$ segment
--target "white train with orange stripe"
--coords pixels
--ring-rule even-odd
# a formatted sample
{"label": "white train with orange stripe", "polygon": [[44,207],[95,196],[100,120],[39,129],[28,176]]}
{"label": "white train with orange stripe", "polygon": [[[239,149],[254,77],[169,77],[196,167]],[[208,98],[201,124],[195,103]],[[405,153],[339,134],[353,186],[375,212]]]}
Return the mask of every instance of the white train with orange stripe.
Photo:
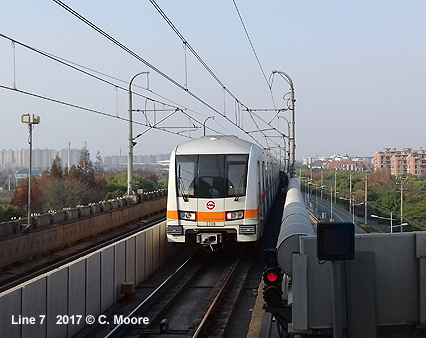
{"label": "white train with orange stripe", "polygon": [[169,242],[184,242],[189,238],[209,249],[214,250],[230,239],[240,242],[253,242],[262,237],[267,216],[279,186],[279,165],[270,154],[257,145],[233,136],[205,136],[199,139],[190,141],[177,146],[171,155],[168,189],[167,214],[167,236]]}

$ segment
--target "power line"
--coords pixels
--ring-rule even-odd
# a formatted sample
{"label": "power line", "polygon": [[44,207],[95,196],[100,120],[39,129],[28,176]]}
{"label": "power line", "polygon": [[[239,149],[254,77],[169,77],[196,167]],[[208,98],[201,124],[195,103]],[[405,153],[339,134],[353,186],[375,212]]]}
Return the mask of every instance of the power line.
{"label": "power line", "polygon": [[[57,62],[98,80],[107,84],[128,92],[127,88],[119,86],[115,84],[100,77],[83,70],[84,69],[91,71],[91,72],[99,74],[124,83],[128,83],[125,81],[101,72],[92,69],[49,53],[23,43],[1,33],[0,32],[0,37],[10,40],[13,44],[17,44],[23,47],[33,51]],[[154,99],[138,93],[134,92],[134,94],[142,97],[153,102],[155,102],[175,108],[175,107],[163,102]],[[157,95],[154,91],[148,90],[151,92]],[[137,86],[136,87],[142,88],[144,87]],[[16,82],[13,86],[16,87]]]}
{"label": "power line", "polygon": [[[156,67],[151,64],[129,48],[98,27],[90,21],[74,10],[59,0],[52,0],[56,3],[72,14],[92,28],[112,42],[144,64],[166,79],[190,95],[204,105],[236,126],[250,137],[257,143],[261,145],[253,136],[244,131],[244,129],[237,125],[225,115],[202,99],[194,93],[166,74]],[[235,96],[224,87],[223,87],[229,94],[237,100],[239,104],[243,105]]]}
{"label": "power line", "polygon": [[[117,89],[128,91],[128,89],[117,85],[111,82],[94,75],[86,71],[82,70],[83,69],[93,72],[120,82],[127,83],[126,81],[101,72],[66,59],[41,50],[14,39],[1,33],[0,32],[0,37],[10,40],[15,47],[15,43],[23,47],[40,54],[70,68],[83,73],[84,74],[115,87]],[[165,103],[135,92],[133,94],[140,96],[155,103],[156,102],[163,105],[171,107],[175,109],[179,109],[189,120],[193,120],[202,126],[202,123],[184,112],[184,110],[188,110],[194,113],[205,117],[205,115],[190,109],[167,98],[151,90],[151,89],[142,87],[134,84],[133,87],[138,87],[146,90],[161,98],[170,102],[176,106]],[[16,91],[21,93],[31,95],[40,98],[46,98],[39,95],[23,91],[18,90]],[[93,112],[97,112],[86,108],[75,105],[67,104],[75,107],[81,109]],[[17,90],[16,85],[14,81],[14,85],[12,89]],[[58,100],[51,99],[52,101],[60,103],[60,101]],[[4,86],[1,88],[11,89],[11,88]],[[127,121],[129,119],[119,118],[123,120]],[[209,128],[213,131],[220,133],[213,129]],[[118,115],[114,116],[118,118]]]}
{"label": "power line", "polygon": [[223,83],[205,62],[188,42],[164,12],[154,0],[150,0],[151,3],[159,13],[185,45],[208,72],[216,81],[222,88],[225,91],[235,100],[242,105],[247,109],[249,108],[241,102]]}
{"label": "power line", "polygon": [[248,33],[248,31],[245,25],[240,12],[238,8],[235,0],[233,0],[234,5],[242,25],[248,39],[249,43],[251,47],[260,69],[266,82],[270,92],[272,101],[275,108],[276,108],[275,102],[272,91],[272,87],[270,86],[267,78],[255,49],[250,37]]}
{"label": "power line", "polygon": [[[45,100],[59,104],[82,110],[112,118],[120,120],[129,122],[129,119],[121,117],[111,114],[97,110],[81,106],[67,102],[52,98],[41,95],[34,93],[14,88],[8,86],[0,85],[0,88],[6,89],[15,92]],[[167,132],[185,137],[192,138],[188,136],[173,132],[165,129],[166,127],[161,128],[154,126],[135,121],[131,122],[142,126],[147,126],[153,129],[160,129]],[[188,115],[184,113],[185,116],[189,117]]]}

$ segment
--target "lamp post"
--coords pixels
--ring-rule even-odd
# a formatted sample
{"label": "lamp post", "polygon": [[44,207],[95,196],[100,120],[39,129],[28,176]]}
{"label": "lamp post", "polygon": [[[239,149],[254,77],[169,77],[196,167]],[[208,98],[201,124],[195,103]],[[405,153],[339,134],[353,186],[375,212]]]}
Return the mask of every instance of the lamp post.
{"label": "lamp post", "polygon": [[401,233],[402,231],[402,226],[404,225],[408,225],[407,223],[403,223],[399,225],[393,225],[392,223],[395,219],[396,222],[396,219],[392,218],[392,213],[391,211],[391,216],[390,218],[386,217],[383,217],[375,215],[371,215],[371,217],[376,218],[385,219],[389,221],[391,221],[391,228],[390,226],[391,230],[391,233],[393,233],[393,228],[395,227],[399,227],[400,225],[401,229]]}
{"label": "lamp post", "polygon": [[330,222],[334,221],[333,220],[333,188],[331,187],[330,189],[326,188],[326,185],[321,185],[319,188],[322,190],[330,190]]}
{"label": "lamp post", "polygon": [[27,226],[24,230],[24,232],[27,228],[28,230],[31,225],[31,187],[32,165],[32,129],[34,124],[39,124],[40,122],[40,117],[33,114],[32,116],[29,114],[23,114],[21,117],[21,121],[24,123],[28,124],[29,128],[29,137],[28,141],[29,145],[29,163],[28,186],[28,191],[27,222]]}
{"label": "lamp post", "polygon": [[355,200],[353,198],[349,199],[342,197],[338,197],[342,200],[345,200],[349,201],[350,206],[350,210],[352,207],[352,221],[355,225],[355,206],[358,205],[362,205],[365,203],[363,202],[362,202],[355,204]]}
{"label": "lamp post", "polygon": [[133,186],[133,147],[137,144],[133,140],[133,131],[132,126],[133,128],[132,113],[133,112],[132,105],[132,93],[131,88],[133,80],[138,76],[142,74],[146,74],[148,78],[149,72],[140,72],[133,76],[129,83],[128,96],[128,118],[129,122],[128,133],[128,184],[127,195],[134,195]]}

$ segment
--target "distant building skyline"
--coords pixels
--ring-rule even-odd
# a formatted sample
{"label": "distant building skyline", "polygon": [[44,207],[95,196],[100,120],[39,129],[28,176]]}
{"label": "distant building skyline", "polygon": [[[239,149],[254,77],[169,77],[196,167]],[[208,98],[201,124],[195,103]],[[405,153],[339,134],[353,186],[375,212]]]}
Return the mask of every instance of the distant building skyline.
{"label": "distant building skyline", "polygon": [[329,156],[318,157],[320,156],[303,158],[302,165],[315,168],[323,168],[328,167],[325,169],[345,170],[366,171],[371,170],[371,166],[373,161],[373,156],[362,156],[364,157],[356,156],[351,157],[347,154],[343,155],[337,154]]}
{"label": "distant building skyline", "polygon": [[[63,148],[58,150],[52,149],[41,149],[37,148],[32,150],[32,166],[33,170],[49,170],[51,167],[54,159],[57,154],[60,158],[62,168],[68,167],[69,168],[73,165],[78,165],[80,158],[82,149],[74,148]],[[17,170],[29,167],[29,149],[11,150],[13,149],[2,149],[0,152],[0,170],[9,170],[17,171]],[[135,165],[142,164],[154,164],[160,161],[166,161],[170,159],[170,154],[158,154],[154,155],[134,155],[133,157]],[[109,168],[118,168],[127,166],[127,156],[117,156],[107,156],[103,157],[103,166]],[[96,161],[96,155],[91,154],[92,163]]]}
{"label": "distant building skyline", "polygon": [[319,168],[335,170],[365,171],[374,170],[374,171],[388,169],[392,175],[397,176],[404,174],[411,174],[415,176],[420,176],[426,172],[426,151],[421,148],[418,150],[413,150],[413,148],[402,148],[402,150],[397,150],[397,148],[383,148],[383,151],[378,151],[371,157],[352,157],[348,155],[341,156],[340,154],[333,155],[329,157],[311,157],[303,158],[303,165],[312,168]]}

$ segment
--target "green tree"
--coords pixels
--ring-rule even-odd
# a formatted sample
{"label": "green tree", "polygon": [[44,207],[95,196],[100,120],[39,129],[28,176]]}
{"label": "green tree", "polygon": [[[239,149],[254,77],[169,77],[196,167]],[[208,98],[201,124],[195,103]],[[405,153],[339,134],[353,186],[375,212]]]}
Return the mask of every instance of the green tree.
{"label": "green tree", "polygon": [[74,207],[80,204],[84,204],[83,200],[85,195],[85,186],[81,182],[74,180],[51,180],[45,184],[43,190],[43,208],[45,211],[52,210],[61,210],[66,207]]}
{"label": "green tree", "polygon": [[[122,196],[126,193],[127,189],[127,172],[123,172],[119,174],[114,176],[107,180],[106,185],[107,196],[105,197],[108,199],[117,197]],[[142,188],[144,192],[154,191],[154,182],[147,178],[141,176],[137,174],[133,174],[133,188],[135,191]]]}
{"label": "green tree", "polygon": [[50,176],[55,179],[62,179],[64,174],[61,165],[61,160],[58,154],[56,154],[55,158],[52,164],[50,171]]}
{"label": "green tree", "polygon": [[23,217],[24,213],[22,209],[16,206],[8,204],[4,205],[0,205],[0,222],[5,222],[9,221],[12,217]]}
{"label": "green tree", "polygon": [[95,181],[93,164],[90,158],[90,154],[89,150],[85,147],[84,146],[81,152],[80,159],[77,168],[79,179],[81,181],[88,185],[89,187],[94,185]]}
{"label": "green tree", "polygon": [[99,151],[98,151],[96,155],[96,160],[94,169],[95,173],[95,176],[100,177],[102,177],[104,172],[103,171],[102,165],[103,163],[101,155]]}

